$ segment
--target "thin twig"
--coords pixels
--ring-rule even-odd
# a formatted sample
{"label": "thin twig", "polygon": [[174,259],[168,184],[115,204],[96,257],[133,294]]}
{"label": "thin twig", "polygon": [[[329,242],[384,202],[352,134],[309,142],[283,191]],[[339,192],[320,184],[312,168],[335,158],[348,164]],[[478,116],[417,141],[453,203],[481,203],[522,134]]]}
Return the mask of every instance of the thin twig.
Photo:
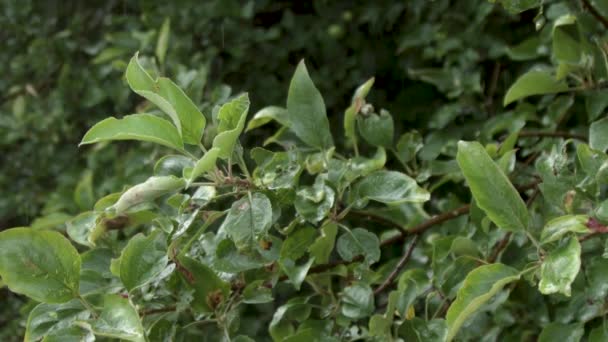
{"label": "thin twig", "polygon": [[587,0],[581,0],[582,5],[583,9],[587,9],[596,19],[602,23],[605,28],[608,28],[608,19],[607,19]]}
{"label": "thin twig", "polygon": [[392,283],[407,263],[408,262],[417,243],[418,239],[418,235],[415,235],[412,240],[411,244],[403,256],[384,282],[374,290],[374,295],[377,295],[383,291],[392,284]]}

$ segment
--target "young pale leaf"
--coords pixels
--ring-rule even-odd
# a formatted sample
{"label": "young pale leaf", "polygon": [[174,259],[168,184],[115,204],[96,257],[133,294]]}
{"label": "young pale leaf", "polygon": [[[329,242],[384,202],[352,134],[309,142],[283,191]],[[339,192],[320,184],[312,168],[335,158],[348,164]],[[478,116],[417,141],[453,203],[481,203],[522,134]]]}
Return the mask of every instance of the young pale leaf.
{"label": "young pale leaf", "polygon": [[219,148],[214,147],[209,150],[202,158],[198,160],[194,166],[187,175],[185,171],[183,176],[187,177],[187,187],[200,176],[205,173],[213,169],[216,165],[216,161],[218,156],[220,152]]}
{"label": "young pale leaf", "polygon": [[218,115],[219,124],[217,129],[218,133],[213,141],[213,147],[220,148],[219,157],[223,159],[227,159],[231,157],[232,153],[240,135],[243,130],[250,103],[249,98],[246,92],[221,106]]}
{"label": "young pale leaf", "polygon": [[160,230],[156,230],[147,237],[140,233],[131,238],[126,246],[123,250],[120,259],[120,278],[122,282],[129,291],[144,285],[153,280],[164,270],[168,262],[166,254],[166,238]]}
{"label": "young pale leaf", "polygon": [[503,264],[498,263],[480,266],[469,273],[466,277],[462,286],[458,291],[456,300],[451,304],[446,316],[448,329],[447,340],[449,342],[455,337],[463,323],[483,305],[502,289],[507,284],[519,280],[521,274],[516,270]]}
{"label": "young pale leaf", "polygon": [[176,85],[171,80],[161,77],[155,82],[139,63],[137,53],[130,61],[126,71],[126,78],[129,85],[133,91],[156,105],[171,118],[184,142],[195,145],[200,143],[206,123],[205,117],[199,110],[189,97]]}
{"label": "young pale leaf", "polygon": [[157,42],[155,53],[161,65],[164,64],[166,53],[167,52],[170,33],[170,18],[168,17],[164,20],[159,32]]}
{"label": "young pale leaf", "polygon": [[287,104],[287,114],[289,126],[301,140],[310,146],[325,150],[333,146],[333,141],[329,126],[329,122],[327,118],[325,104],[323,98],[311,79],[303,60],[298,65],[291,81],[288,93]]}
{"label": "young pale leaf", "polygon": [[571,292],[571,284],[576,277],[580,269],[581,263],[581,245],[576,237],[572,236],[566,243],[549,252],[543,261],[541,268],[541,278],[539,284],[539,291],[544,294],[561,293],[569,297]]}
{"label": "young pale leaf", "polygon": [[99,317],[93,322],[92,327],[93,332],[97,335],[124,340],[136,342],[145,342],[144,331],[140,318],[136,310],[128,300],[118,295],[110,294],[104,297],[103,309]]}
{"label": "young pale leaf", "polygon": [[589,134],[590,140],[589,144],[591,148],[601,151],[606,151],[608,148],[608,118],[604,118],[594,122],[590,125]]}
{"label": "young pale leaf", "polygon": [[228,298],[229,290],[229,285],[219,278],[215,272],[205,265],[193,259],[183,256],[178,259],[182,267],[180,273],[185,280],[194,290],[194,299],[192,303],[194,309],[200,312],[212,312],[223,302]]}
{"label": "young pale leaf", "polygon": [[112,117],[102,120],[89,129],[81,141],[80,145],[90,144],[104,141],[121,140],[135,140],[151,142],[166,146],[181,151],[184,149],[182,139],[179,133],[174,126],[166,120],[150,114],[132,114],[119,119]]}
{"label": "young pale leaf", "polygon": [[309,247],[309,251],[311,256],[315,258],[315,263],[320,264],[327,263],[330,255],[334,247],[335,242],[338,228],[334,222],[328,222],[321,227],[321,234]]}
{"label": "young pale leaf", "polygon": [[495,224],[501,228],[511,231],[522,231],[527,228],[529,217],[526,206],[516,190],[506,176],[494,161],[490,157],[485,150],[482,145],[476,142],[470,142],[460,141],[458,144],[457,161],[463,174],[466,179],[475,200],[478,205]]}
{"label": "young pale leaf", "polygon": [[254,114],[253,118],[249,121],[245,130],[247,132],[254,129],[262,126],[272,121],[276,121],[283,126],[288,126],[287,110],[284,108],[276,106],[269,106],[264,108],[263,108]]}
{"label": "young pale leaf", "polygon": [[356,228],[351,231],[349,231],[340,236],[337,243],[337,250],[340,256],[346,261],[352,261],[357,255],[363,255],[367,264],[370,265],[378,261],[381,255],[380,248],[380,244],[377,236],[363,228]]}
{"label": "young pale leaf", "polygon": [[357,120],[359,132],[364,139],[370,144],[386,148],[391,148],[393,145],[394,125],[392,115],[383,109],[380,114],[371,114],[368,116],[359,116]]}
{"label": "young pale leaf", "polygon": [[81,259],[77,251],[67,239],[59,233],[54,231],[35,230],[28,228],[14,228],[0,232],[0,276],[11,291],[25,295],[37,301],[47,303],[62,303],[68,301],[78,296]]}
{"label": "young pale leaf", "polygon": [[565,342],[576,342],[580,341],[584,334],[585,330],[583,324],[579,323],[566,324],[555,322],[553,322],[546,325],[543,329],[538,339],[538,342],[552,342],[556,341]]}
{"label": "young pale leaf", "polygon": [[369,285],[362,283],[357,283],[345,288],[342,294],[342,305],[341,307],[343,315],[349,318],[356,319],[360,319],[368,316],[372,314],[375,306],[373,292]]}
{"label": "young pale leaf", "polygon": [[370,200],[388,204],[397,204],[407,202],[426,202],[430,197],[429,192],[417,184],[415,180],[404,174],[399,172],[381,170],[372,173],[365,177],[354,185],[351,196],[352,202],[356,202],[358,206],[364,206],[367,201]]}
{"label": "young pale leaf", "polygon": [[90,312],[84,308],[80,301],[74,299],[66,303],[60,304],[50,304],[42,303],[37,305],[29,314],[26,327],[24,342],[32,342],[37,341],[46,336],[54,331],[70,326],[71,323],[78,320],[83,321],[90,317]]}
{"label": "young pale leaf", "polygon": [[539,95],[557,93],[567,91],[568,87],[565,81],[556,79],[548,70],[532,70],[521,76],[515,81],[508,90],[504,98],[503,105],[505,106],[517,100],[534,95]]}
{"label": "young pale leaf", "polygon": [[272,221],[272,208],[270,200],[263,194],[258,192],[245,196],[232,204],[227,216],[220,229],[225,230],[239,249],[252,246],[257,239],[265,234],[270,228]]}
{"label": "young pale leaf", "polygon": [[564,235],[570,232],[579,233],[588,233],[590,231],[586,224],[587,224],[589,217],[585,215],[566,215],[550,220],[545,226],[541,234],[541,243],[545,244],[551,242],[558,240]]}
{"label": "young pale leaf", "polygon": [[161,176],[157,177],[151,177],[143,183],[141,183],[130,188],[122,194],[118,201],[113,206],[117,214],[123,213],[130,208],[136,205],[144,202],[151,201],[161,196],[178,190],[184,187],[186,183],[183,179],[172,176]]}

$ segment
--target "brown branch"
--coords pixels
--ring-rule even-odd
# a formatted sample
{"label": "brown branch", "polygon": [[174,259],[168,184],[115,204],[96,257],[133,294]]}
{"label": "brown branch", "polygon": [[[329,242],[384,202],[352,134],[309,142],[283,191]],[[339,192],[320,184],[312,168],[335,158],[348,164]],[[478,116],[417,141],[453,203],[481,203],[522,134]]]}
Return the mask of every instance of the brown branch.
{"label": "brown branch", "polygon": [[518,134],[519,137],[549,137],[562,138],[575,139],[583,141],[587,141],[589,139],[585,135],[572,133],[563,131],[523,131]]}
{"label": "brown branch", "polygon": [[415,235],[413,238],[409,248],[407,250],[403,256],[384,282],[374,290],[374,295],[377,295],[383,291],[392,284],[392,283],[401,271],[405,266],[409,260],[416,245],[418,241],[418,235]]}
{"label": "brown branch", "polygon": [[608,28],[608,19],[607,19],[587,0],[581,0],[582,5],[583,9],[587,9],[596,19],[602,23],[605,28]]}

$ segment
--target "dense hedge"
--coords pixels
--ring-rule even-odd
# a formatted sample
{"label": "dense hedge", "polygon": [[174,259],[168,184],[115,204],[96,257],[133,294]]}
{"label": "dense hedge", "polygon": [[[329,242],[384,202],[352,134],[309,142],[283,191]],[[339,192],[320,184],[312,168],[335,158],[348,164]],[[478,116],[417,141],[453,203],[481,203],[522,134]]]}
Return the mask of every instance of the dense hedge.
{"label": "dense hedge", "polygon": [[439,341],[606,340],[606,245],[608,233],[606,107],[608,6],[599,1],[381,1],[354,3],[346,1],[219,1],[164,3],[141,1],[73,2],[7,1],[0,16],[3,76],[0,80],[0,189],[0,300],[0,340],[74,339],[287,341],[390,340]]}

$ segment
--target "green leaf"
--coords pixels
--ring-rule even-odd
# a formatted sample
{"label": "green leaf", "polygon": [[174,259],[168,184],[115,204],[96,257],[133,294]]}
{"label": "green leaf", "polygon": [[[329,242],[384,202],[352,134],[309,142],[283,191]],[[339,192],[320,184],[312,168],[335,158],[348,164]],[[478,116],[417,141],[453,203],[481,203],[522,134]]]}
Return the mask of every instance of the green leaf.
{"label": "green leaf", "polygon": [[328,262],[330,255],[333,250],[336,238],[338,228],[336,224],[332,222],[328,222],[321,227],[321,234],[310,246],[308,250],[311,256],[315,258],[315,263],[319,264],[323,264]]}
{"label": "green leaf", "polygon": [[603,342],[608,340],[608,328],[604,325],[600,325],[591,331],[589,335],[588,342]]}
{"label": "green leaf", "polygon": [[364,103],[366,97],[374,83],[375,79],[372,77],[363,84],[358,87],[354,93],[353,98],[349,107],[345,112],[344,123],[344,129],[346,138],[352,140],[355,145],[357,142],[355,129],[356,117],[361,107]]}
{"label": "green leaf", "polygon": [[576,16],[570,14],[566,14],[556,19],[552,35],[552,47],[553,55],[558,62],[562,63],[577,64],[580,62],[582,49],[581,45],[578,41],[578,37],[579,33],[576,24]]}
{"label": "green leaf", "polygon": [[169,116],[177,129],[178,135],[183,138],[184,142],[195,145],[200,143],[206,122],[204,115],[198,109],[191,99],[176,85],[171,80],[161,77],[155,82],[139,63],[137,52],[129,62],[126,72],[126,78],[129,85],[134,92],[153,103]]}
{"label": "green leaf", "polygon": [[253,246],[255,241],[266,234],[270,228],[272,221],[272,208],[270,200],[264,194],[256,192],[248,195],[233,203],[220,229],[225,230],[239,249],[247,247]]}
{"label": "green leaf", "polygon": [[481,144],[474,142],[459,141],[458,146],[457,161],[463,174],[466,179],[476,203],[496,225],[503,229],[511,231],[523,231],[528,227],[529,215],[526,206],[517,191],[506,176],[494,161],[489,156]]}
{"label": "green leaf", "polygon": [[541,234],[541,243],[545,244],[551,242],[558,240],[564,235],[570,232],[579,233],[589,233],[590,231],[586,225],[589,219],[589,217],[585,215],[566,215],[550,220],[545,226]]}
{"label": "green leaf", "polygon": [[213,141],[213,147],[216,147],[220,149],[219,157],[223,159],[227,159],[231,157],[232,153],[240,135],[243,130],[250,103],[249,98],[247,93],[244,93],[221,106],[218,113],[219,124],[217,128],[217,134]]}
{"label": "green leaf", "polygon": [[257,280],[248,284],[243,291],[243,302],[247,304],[260,304],[272,302],[274,299],[272,295],[272,290],[264,285],[264,280]]}
{"label": "green leaf", "polygon": [[42,341],[43,342],[73,342],[92,341],[95,339],[92,333],[88,330],[79,326],[71,326],[64,328],[55,330],[46,335]]}
{"label": "green leaf", "polygon": [[297,260],[305,254],[310,245],[314,242],[316,234],[316,230],[310,226],[306,226],[299,229],[289,235],[282,245],[280,253],[280,257],[284,259],[288,259]]}
{"label": "green leaf", "polygon": [[82,321],[87,320],[90,316],[90,312],[83,307],[79,300],[74,300],[61,304],[49,304],[43,303],[39,304],[30,312],[27,321],[24,342],[33,342],[38,340],[54,331],[69,327],[75,321]]}
{"label": "green leaf", "polygon": [[585,332],[583,324],[579,323],[566,324],[555,322],[553,322],[546,325],[543,329],[538,339],[538,342],[552,342],[556,341],[565,342],[576,342],[580,341]]}
{"label": "green leaf", "polygon": [[194,290],[194,299],[192,303],[194,309],[200,312],[212,312],[223,302],[228,298],[229,290],[228,284],[218,277],[215,272],[205,265],[193,259],[184,256],[180,256],[179,261],[181,268],[180,274],[183,278]]}
{"label": "green leaf", "polygon": [[80,214],[77,216],[66,222],[66,231],[69,237],[75,242],[85,246],[92,247],[96,246],[96,239],[106,230],[98,225],[98,221],[99,215],[91,210]]}
{"label": "green leaf", "polygon": [[198,160],[190,172],[184,173],[184,176],[187,177],[187,188],[193,182],[200,176],[209,171],[215,168],[216,164],[217,157],[219,157],[220,149],[215,147],[208,150],[202,158]]}
{"label": "green leaf", "polygon": [[363,228],[356,228],[351,231],[349,231],[341,235],[337,243],[337,251],[344,261],[352,261],[357,255],[363,255],[367,264],[370,265],[378,261],[379,261],[381,255],[380,248],[380,244],[377,236]]}
{"label": "green leaf", "polygon": [[81,141],[80,145],[90,144],[104,141],[123,140],[135,140],[151,142],[155,143],[175,149],[179,151],[183,151],[183,143],[179,133],[168,121],[153,115],[147,114],[132,114],[119,119],[112,117],[102,120],[89,129]]}
{"label": "green leaf", "polygon": [[490,0],[490,2],[497,2],[501,4],[506,10],[514,14],[515,14],[540,6],[541,2],[540,0]]}
{"label": "green leaf", "polygon": [[299,291],[302,283],[305,279],[308,272],[310,268],[314,262],[314,258],[310,258],[306,263],[300,265],[296,265],[295,261],[288,259],[283,259],[283,258],[279,260],[279,264],[284,273],[287,275],[290,281],[293,285],[297,291]]}
{"label": "green leaf", "polygon": [[248,122],[245,132],[249,131],[262,126],[272,121],[276,121],[283,126],[287,126],[288,124],[287,109],[282,107],[274,106],[270,106],[263,108],[254,114],[253,118]]}
{"label": "green leaf", "polygon": [[398,141],[396,146],[397,150],[395,155],[403,164],[407,163],[413,159],[423,146],[422,136],[416,131],[412,131],[404,134],[400,137]]}
{"label": "green leaf", "polygon": [[589,146],[594,149],[604,152],[608,149],[608,118],[604,118],[593,122],[590,126],[589,133],[589,137],[590,141]]}
{"label": "green leaf", "polygon": [[34,230],[27,228],[14,228],[0,232],[0,276],[11,291],[25,295],[40,302],[51,303],[61,303],[69,301],[78,295],[81,260],[77,251],[66,238],[59,233],[54,231]]}
{"label": "green leaf", "polygon": [[530,96],[557,93],[567,91],[568,87],[565,81],[556,79],[549,71],[543,70],[532,70],[521,76],[514,82],[508,90],[504,98],[503,105],[506,106],[511,103],[520,99]]}
{"label": "green leaf", "polygon": [[372,289],[369,285],[362,283],[356,283],[345,288],[342,294],[341,299],[342,304],[341,309],[342,314],[347,317],[353,319],[360,319],[368,316],[372,314],[374,309],[374,297]]}
{"label": "green leaf", "polygon": [[184,187],[186,183],[184,179],[179,178],[172,176],[162,176],[156,177],[155,176],[149,178],[144,182],[134,186],[125,191],[114,205],[115,212],[119,214],[138,204],[151,201],[163,195],[179,190]]}
{"label": "green leaf", "polygon": [[404,174],[399,172],[380,170],[372,173],[365,177],[354,185],[351,195],[351,202],[355,202],[358,207],[365,206],[368,200],[389,204],[397,204],[407,202],[424,202],[429,200],[430,196],[429,192],[418,185],[415,180]]}
{"label": "green leaf", "polygon": [[392,116],[387,111],[383,110],[379,114],[371,114],[367,116],[359,116],[357,120],[359,131],[361,135],[369,144],[386,148],[391,148],[393,145],[394,125]]}
{"label": "green leaf", "polygon": [[98,319],[93,322],[92,327],[93,332],[97,335],[136,342],[145,342],[144,331],[140,318],[136,310],[128,300],[118,295],[110,294],[104,297],[103,309]]}
{"label": "green leaf", "polygon": [[333,146],[333,141],[329,126],[329,122],[326,115],[326,110],[324,101],[320,93],[312,81],[303,60],[298,65],[291,81],[288,94],[287,104],[289,128],[304,142],[310,146],[325,150]]}
{"label": "green leaf", "polygon": [[606,90],[598,90],[594,91],[591,91],[586,94],[585,101],[585,107],[587,112],[588,120],[593,121],[597,119],[604,111],[608,105],[608,96],[606,96]]}
{"label": "green leaf", "polygon": [[308,221],[315,224],[324,219],[328,214],[334,203],[335,197],[334,189],[324,184],[324,177],[318,176],[313,187],[305,186],[300,187],[297,192],[294,204],[298,213]]}
{"label": "green leaf", "polygon": [[168,258],[166,255],[166,239],[161,230],[156,230],[146,237],[141,233],[134,236],[130,239],[127,245],[122,251],[120,259],[120,279],[125,286],[130,292],[134,289],[144,285],[153,280],[164,270],[168,262]]}
{"label": "green leaf", "polygon": [[483,305],[502,289],[507,284],[519,280],[521,274],[516,270],[501,263],[480,266],[469,273],[466,277],[462,286],[458,291],[456,300],[451,304],[446,316],[448,330],[447,341],[451,341],[455,337],[463,323]]}
{"label": "green leaf", "polygon": [[550,251],[543,261],[541,268],[541,278],[539,284],[539,291],[544,294],[561,293],[569,297],[571,293],[571,284],[576,277],[580,269],[581,263],[581,245],[576,237],[572,236],[568,241],[555,249]]}
{"label": "green leaf", "polygon": [[404,338],[405,341],[420,342],[442,342],[446,340],[448,331],[446,321],[442,319],[435,319],[428,321],[415,317],[410,320],[405,320],[400,326],[398,331],[400,337]]}
{"label": "green leaf", "polygon": [[159,32],[156,47],[155,53],[161,65],[164,64],[165,60],[166,52],[167,52],[170,33],[170,18],[168,17],[164,20]]}

